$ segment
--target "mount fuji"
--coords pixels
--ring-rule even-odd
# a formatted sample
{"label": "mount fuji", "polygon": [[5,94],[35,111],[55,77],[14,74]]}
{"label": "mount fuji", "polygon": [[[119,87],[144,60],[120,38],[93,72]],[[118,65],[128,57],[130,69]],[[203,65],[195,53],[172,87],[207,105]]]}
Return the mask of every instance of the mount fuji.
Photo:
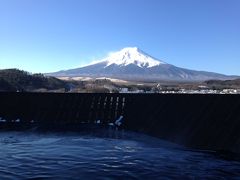
{"label": "mount fuji", "polygon": [[158,59],[154,58],[136,47],[128,47],[130,48],[125,48],[117,52],[111,54],[107,57],[99,61],[96,61],[89,65],[82,67],[74,69],[66,70],[53,73],[48,73],[48,75],[59,77],[101,77],[114,78],[126,80],[149,81],[203,81],[213,79],[217,79],[224,80],[238,78],[235,76],[229,76],[212,72],[200,71],[191,70],[174,66]]}

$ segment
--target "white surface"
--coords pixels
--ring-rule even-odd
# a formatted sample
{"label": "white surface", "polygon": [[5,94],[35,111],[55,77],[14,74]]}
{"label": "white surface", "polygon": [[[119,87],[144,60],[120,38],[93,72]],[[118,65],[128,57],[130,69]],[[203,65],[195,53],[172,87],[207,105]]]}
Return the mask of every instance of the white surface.
{"label": "white surface", "polygon": [[162,64],[166,64],[165,62],[158,60],[152,57],[136,47],[127,47],[129,48],[125,48],[117,52],[111,53],[110,52],[109,56],[101,60],[95,61],[92,63],[90,64],[92,65],[100,63],[106,63],[106,66],[104,67],[107,67],[114,64],[120,66],[126,66],[132,64],[136,65],[139,67],[144,68],[148,68],[161,65]]}

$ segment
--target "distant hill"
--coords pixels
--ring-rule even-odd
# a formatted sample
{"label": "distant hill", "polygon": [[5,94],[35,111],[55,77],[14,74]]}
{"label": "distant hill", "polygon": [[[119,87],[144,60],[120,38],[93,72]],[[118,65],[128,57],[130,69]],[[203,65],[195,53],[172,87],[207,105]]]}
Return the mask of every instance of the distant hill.
{"label": "distant hill", "polygon": [[240,79],[237,79],[233,80],[227,80],[223,81],[219,80],[211,80],[205,82],[208,84],[213,84],[228,85],[236,85],[240,86]]}
{"label": "distant hill", "polygon": [[31,74],[25,71],[20,70],[16,69],[7,69],[3,70],[0,70],[0,91],[34,91],[40,89],[47,90],[66,89],[67,89],[67,83],[54,77],[46,77],[42,74]]}
{"label": "distant hill", "polygon": [[213,80],[205,81],[206,85],[209,87],[214,87],[218,89],[225,88],[235,88],[239,89],[240,87],[240,79],[238,78],[239,79],[229,80],[224,80],[226,81],[220,80]]}

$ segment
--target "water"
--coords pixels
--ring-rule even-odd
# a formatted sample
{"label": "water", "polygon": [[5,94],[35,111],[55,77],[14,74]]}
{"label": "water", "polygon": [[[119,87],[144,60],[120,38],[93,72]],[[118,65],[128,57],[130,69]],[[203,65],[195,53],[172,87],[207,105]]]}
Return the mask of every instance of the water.
{"label": "water", "polygon": [[105,134],[103,133],[91,134],[91,135],[75,133],[44,133],[22,132],[0,132],[0,179],[169,179],[177,178],[180,179],[218,179],[231,178],[240,179],[240,161],[226,160],[220,158],[213,153],[189,150],[183,147],[154,138],[139,134],[128,132],[121,132]]}

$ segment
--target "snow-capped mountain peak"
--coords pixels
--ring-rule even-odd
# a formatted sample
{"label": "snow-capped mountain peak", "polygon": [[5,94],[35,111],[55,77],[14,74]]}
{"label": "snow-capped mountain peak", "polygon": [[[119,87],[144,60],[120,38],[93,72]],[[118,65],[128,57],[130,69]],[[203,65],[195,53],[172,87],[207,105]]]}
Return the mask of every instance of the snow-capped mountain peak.
{"label": "snow-capped mountain peak", "polygon": [[126,66],[132,64],[136,65],[139,67],[144,68],[148,68],[160,65],[161,64],[165,64],[165,63],[154,58],[145,53],[138,48],[136,47],[127,47],[129,48],[125,48],[117,52],[111,53],[110,53],[108,57],[102,60],[104,63],[105,61],[107,65],[104,67],[107,67],[114,64],[120,66]]}
{"label": "snow-capped mountain peak", "polygon": [[48,75],[56,76],[75,77],[102,77],[120,79],[124,80],[143,81],[151,81],[149,82],[160,81],[203,81],[211,79],[220,79],[225,80],[227,79],[238,78],[234,76],[232,77],[221,74],[209,72],[201,71],[196,71],[178,67],[158,60],[140,50],[139,48],[133,47],[128,47],[130,48],[125,48],[117,52],[111,53],[105,58],[99,61],[92,62],[91,64],[82,67],[53,73],[49,73]]}

